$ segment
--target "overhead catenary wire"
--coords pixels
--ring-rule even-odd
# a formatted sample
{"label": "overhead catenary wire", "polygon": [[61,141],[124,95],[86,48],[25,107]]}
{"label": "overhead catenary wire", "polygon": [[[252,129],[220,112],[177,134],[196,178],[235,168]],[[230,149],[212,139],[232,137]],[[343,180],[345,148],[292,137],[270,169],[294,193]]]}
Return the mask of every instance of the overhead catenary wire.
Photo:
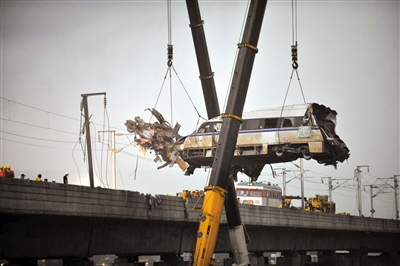
{"label": "overhead catenary wire", "polygon": [[[6,130],[0,130],[0,140],[27,146],[37,147],[43,149],[57,150],[61,152],[65,151],[71,151],[72,160],[75,165],[80,184],[82,185],[82,178],[81,169],[77,162],[76,153],[79,149],[83,151],[84,160],[86,156],[86,147],[85,143],[86,139],[82,139],[80,133],[85,133],[82,129],[82,115],[78,118],[68,116],[44,109],[23,103],[1,96],[0,100],[7,102],[8,112],[3,112],[0,120],[4,123],[11,123],[22,126],[26,128],[35,128],[43,130],[45,132],[54,132],[71,135],[74,140],[67,138],[51,138],[51,134],[47,133],[41,134],[37,137],[22,133],[22,131]],[[16,115],[21,113],[20,107],[38,111],[35,119],[40,119],[45,123],[41,125],[37,120],[22,121],[24,117]],[[135,156],[137,160],[153,162],[153,160],[142,156],[138,156],[131,152],[122,152],[126,156]],[[121,129],[116,127],[111,127],[108,114],[108,109],[105,109],[105,118],[108,122],[103,121],[104,128],[112,129]],[[95,132],[91,137],[92,142],[96,142],[97,134],[96,127],[101,125],[92,121],[90,123]],[[104,152],[104,146],[108,144],[101,141],[101,146],[93,149],[96,153]],[[71,132],[62,129],[63,124],[69,128],[78,128],[80,132]],[[102,186],[108,186],[105,178],[98,178],[100,175],[97,172],[96,177],[100,182]],[[58,117],[57,123],[51,124],[48,119],[42,119],[51,116]],[[125,147],[132,146],[133,141],[127,136],[130,146],[125,143],[116,142]],[[23,132],[29,132],[33,129],[24,129]],[[69,122],[76,123],[76,126],[70,124]],[[64,146],[66,145],[73,145],[69,148]],[[44,141],[41,145],[39,141]],[[46,143],[53,144],[48,146]],[[33,141],[30,144],[29,140]],[[28,110],[28,112],[33,112]],[[6,137],[8,135],[11,137]]]}

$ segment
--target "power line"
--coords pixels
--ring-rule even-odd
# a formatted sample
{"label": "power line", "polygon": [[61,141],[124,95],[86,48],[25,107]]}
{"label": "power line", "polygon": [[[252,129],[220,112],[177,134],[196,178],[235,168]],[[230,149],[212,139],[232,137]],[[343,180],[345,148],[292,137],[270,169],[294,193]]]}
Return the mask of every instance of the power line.
{"label": "power line", "polygon": [[56,140],[52,140],[40,138],[31,137],[23,135],[13,133],[1,130],[0,131],[2,133],[3,133],[15,136],[31,139],[45,141],[51,142],[66,143],[77,143],[74,141],[70,141]]}
{"label": "power line", "polygon": [[40,111],[50,114],[51,114],[65,118],[72,119],[70,120],[75,120],[79,121],[79,119],[74,118],[59,114],[49,111],[42,109],[29,105],[12,100],[4,97],[0,96],[0,99],[3,99],[9,102],[10,102],[27,107]]}
{"label": "power line", "polygon": [[[76,121],[81,122],[80,119],[75,118],[64,115],[50,111],[39,108],[29,105],[19,102],[3,97],[0,96],[0,99],[2,99],[16,104],[30,108],[36,110],[43,112],[47,114],[50,114],[64,118]],[[1,117],[0,119],[6,121],[22,124],[35,127],[46,129],[50,129],[51,128],[36,125],[34,124],[23,122],[18,121],[14,120],[15,119]],[[126,130],[126,128],[124,128],[110,127],[117,130]],[[61,132],[70,134],[74,134],[72,133],[66,132],[64,131],[59,131]],[[59,130],[53,129],[50,130],[58,131]]]}
{"label": "power line", "polygon": [[[52,147],[46,146],[35,144],[28,143],[12,140],[4,138],[0,138],[2,140],[11,142],[21,144],[32,146],[34,146],[42,148],[59,149],[61,148],[58,147]],[[67,149],[63,148],[63,150],[74,150],[72,149]]]}
{"label": "power line", "polygon": [[54,131],[62,133],[71,134],[76,135],[76,133],[66,132],[68,131],[59,130],[47,127],[41,126],[34,124],[23,122],[13,120],[2,118],[0,118],[0,120],[2,120],[19,124],[30,126],[43,129]]}

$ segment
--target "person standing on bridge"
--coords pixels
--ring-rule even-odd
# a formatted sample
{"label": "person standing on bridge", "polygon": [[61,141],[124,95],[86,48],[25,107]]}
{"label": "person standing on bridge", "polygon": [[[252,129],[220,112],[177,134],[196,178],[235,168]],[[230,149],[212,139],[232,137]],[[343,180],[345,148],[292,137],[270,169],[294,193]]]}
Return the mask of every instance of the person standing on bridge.
{"label": "person standing on bridge", "polygon": [[68,184],[68,177],[69,173],[70,172],[66,171],[63,177],[63,182],[64,184]]}
{"label": "person standing on bridge", "polygon": [[7,175],[7,173],[5,169],[5,166],[0,166],[0,178],[5,178]]}
{"label": "person standing on bridge", "polygon": [[35,181],[43,181],[41,179],[42,175],[41,174],[37,174],[39,175],[35,178]]}

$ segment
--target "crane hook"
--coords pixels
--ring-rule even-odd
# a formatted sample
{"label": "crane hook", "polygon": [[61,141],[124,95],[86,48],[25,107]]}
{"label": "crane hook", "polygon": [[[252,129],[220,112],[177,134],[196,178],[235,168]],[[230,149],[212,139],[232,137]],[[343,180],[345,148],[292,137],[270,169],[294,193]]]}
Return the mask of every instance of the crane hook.
{"label": "crane hook", "polygon": [[293,69],[297,69],[298,68],[297,55],[298,57],[297,50],[297,42],[296,40],[296,44],[291,46],[292,60],[292,65]]}
{"label": "crane hook", "polygon": [[168,48],[167,49],[168,53],[167,58],[168,58],[167,63],[168,67],[171,67],[172,66],[173,52],[173,46],[172,44],[168,44]]}

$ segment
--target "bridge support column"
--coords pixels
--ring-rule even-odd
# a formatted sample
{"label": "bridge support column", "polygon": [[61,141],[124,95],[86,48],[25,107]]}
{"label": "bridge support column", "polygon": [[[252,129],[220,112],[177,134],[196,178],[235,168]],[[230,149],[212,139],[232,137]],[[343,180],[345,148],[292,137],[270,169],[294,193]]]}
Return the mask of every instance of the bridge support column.
{"label": "bridge support column", "polygon": [[8,260],[8,265],[11,266],[37,266],[38,264],[36,259],[10,259],[12,260]]}
{"label": "bridge support column", "polygon": [[395,266],[400,266],[400,255],[399,251],[393,251],[389,252],[389,254],[393,263],[391,264]]}
{"label": "bridge support column", "polygon": [[276,264],[278,266],[300,266],[304,265],[305,262],[307,262],[307,256],[302,252],[295,252],[297,253],[289,252],[282,252],[281,255],[281,257],[277,257]]}
{"label": "bridge support column", "polygon": [[333,251],[320,251],[322,252],[318,252],[318,263],[325,265],[337,265],[335,264],[336,258],[336,253]]}
{"label": "bridge support column", "polygon": [[260,266],[264,266],[266,264],[265,261],[265,256],[264,258],[263,253],[249,253],[249,259],[250,265],[255,266],[255,265]]}
{"label": "bridge support column", "polygon": [[117,257],[114,261],[114,266],[145,266],[145,263],[143,262],[138,262],[139,260],[139,256],[137,255],[127,256],[121,255],[117,255]]}
{"label": "bridge support column", "polygon": [[400,264],[400,257],[397,251],[393,251],[395,252],[383,253],[379,256],[372,256],[368,257],[368,266],[399,266]]}
{"label": "bridge support column", "polygon": [[94,262],[89,260],[88,258],[80,258],[75,257],[71,258],[63,258],[63,266],[94,266]]}
{"label": "bridge support column", "polygon": [[161,257],[162,262],[154,262],[153,266],[190,266],[192,263],[192,261],[183,261],[183,258],[173,253],[170,253],[166,254],[162,254]]}
{"label": "bridge support column", "polygon": [[351,253],[344,253],[336,254],[335,266],[369,266],[368,261],[368,255],[367,251],[364,248],[360,250],[353,250],[349,252]]}
{"label": "bridge support column", "polygon": [[233,258],[231,257],[227,258],[226,257],[223,261],[223,265],[226,266],[232,266],[234,263]]}

